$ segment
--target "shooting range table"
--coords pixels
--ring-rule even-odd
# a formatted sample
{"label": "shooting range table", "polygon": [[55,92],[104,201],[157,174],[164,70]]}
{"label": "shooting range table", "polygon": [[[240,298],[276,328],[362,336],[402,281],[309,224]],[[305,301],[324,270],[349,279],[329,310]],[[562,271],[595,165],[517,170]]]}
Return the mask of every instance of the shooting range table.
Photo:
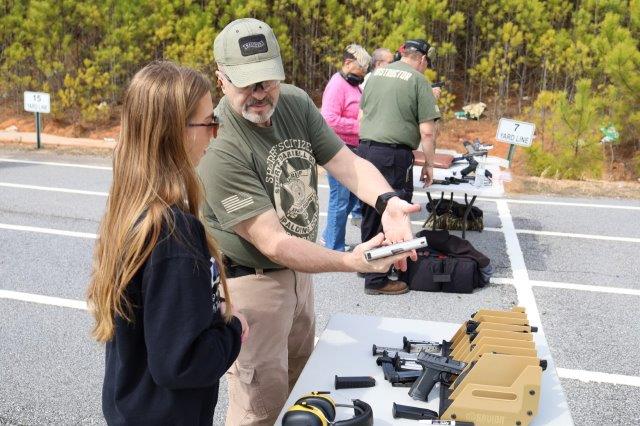
{"label": "shooting range table", "polygon": [[[485,167],[493,174],[494,178],[489,185],[477,187],[470,183],[465,183],[444,185],[440,184],[433,184],[427,188],[423,188],[420,178],[422,167],[417,165],[413,167],[413,172],[414,192],[419,191],[425,191],[431,204],[432,200],[431,192],[440,192],[441,194],[436,204],[436,208],[445,198],[445,193],[449,193],[452,200],[454,193],[464,194],[464,198],[466,209],[463,221],[462,238],[466,237],[466,229],[467,217],[477,197],[478,196],[490,198],[500,198],[504,196],[504,189],[503,182],[499,179],[495,179],[500,172],[500,167],[507,167],[509,163],[505,160],[497,157],[488,156],[486,160]],[[434,179],[443,180],[447,177],[453,176],[456,171],[456,177],[460,178],[460,171],[469,165],[466,160],[452,165],[449,169],[434,168]],[[435,215],[435,207],[429,216]],[[469,202],[468,196],[472,197]]]}
{"label": "shooting range table", "polygon": [[[331,391],[331,397],[339,404],[350,404],[352,399],[360,399],[370,404],[373,410],[374,426],[407,425],[419,425],[418,420],[394,419],[392,415],[392,403],[439,410],[438,385],[434,387],[428,403],[414,400],[408,395],[409,387],[392,387],[390,383],[384,380],[383,369],[375,364],[376,357],[372,356],[372,345],[395,347],[402,346],[402,338],[406,335],[409,339],[436,341],[449,340],[460,325],[451,323],[342,314],[335,314],[330,320],[280,414],[275,425],[281,425],[282,417],[298,398],[312,391]],[[541,391],[538,414],[533,419],[531,426],[551,425],[556,426],[572,426],[573,422],[544,334],[536,333],[535,338],[536,345],[540,358],[548,360],[548,365],[542,376]],[[345,376],[370,376],[375,378],[376,386],[369,388],[334,390],[334,375]],[[353,417],[353,409],[344,408],[337,408],[337,420]]]}

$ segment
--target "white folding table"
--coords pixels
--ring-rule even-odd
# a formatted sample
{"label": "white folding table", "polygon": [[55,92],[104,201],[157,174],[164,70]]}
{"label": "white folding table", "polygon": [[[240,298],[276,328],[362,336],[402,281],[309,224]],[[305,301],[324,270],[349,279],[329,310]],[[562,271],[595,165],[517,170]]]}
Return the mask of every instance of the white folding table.
{"label": "white folding table", "polygon": [[[353,398],[363,400],[372,406],[375,426],[408,425],[418,425],[417,420],[393,419],[391,405],[395,402],[399,404],[420,407],[439,411],[438,384],[431,393],[429,402],[414,401],[408,394],[409,387],[392,387],[390,383],[384,380],[382,368],[376,365],[375,358],[372,354],[372,345],[394,347],[401,346],[403,336],[418,340],[436,341],[449,340],[460,325],[451,323],[341,314],[336,314],[330,319],[301,375],[293,389],[276,423],[280,426],[282,417],[298,398],[312,391],[331,391],[331,397],[338,403],[349,404]],[[532,421],[531,426],[572,426],[573,421],[544,335],[535,333],[536,346],[540,359],[547,359],[548,365],[542,376],[539,411]],[[371,376],[375,378],[376,386],[368,388],[334,390],[334,376]],[[353,409],[337,408],[337,419],[353,417]]]}

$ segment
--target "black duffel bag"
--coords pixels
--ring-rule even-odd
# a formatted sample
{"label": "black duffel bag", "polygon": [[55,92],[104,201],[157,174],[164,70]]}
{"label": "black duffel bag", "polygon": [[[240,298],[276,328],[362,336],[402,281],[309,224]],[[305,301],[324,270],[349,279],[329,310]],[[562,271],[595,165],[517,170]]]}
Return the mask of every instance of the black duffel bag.
{"label": "black duffel bag", "polygon": [[472,293],[473,289],[481,286],[480,275],[478,268],[477,262],[469,258],[453,257],[428,249],[418,250],[418,260],[414,262],[410,261],[407,268],[406,275],[406,281],[411,290],[423,291],[461,293]]}
{"label": "black duffel bag", "polygon": [[423,291],[461,293],[472,293],[475,288],[482,287],[488,283],[492,270],[489,259],[483,254],[476,250],[469,242],[458,237],[451,235],[446,231],[425,231],[418,233],[418,237],[426,236],[429,247],[417,250],[418,258],[415,262],[408,260],[407,270],[403,275],[403,280],[407,283],[411,290]]}

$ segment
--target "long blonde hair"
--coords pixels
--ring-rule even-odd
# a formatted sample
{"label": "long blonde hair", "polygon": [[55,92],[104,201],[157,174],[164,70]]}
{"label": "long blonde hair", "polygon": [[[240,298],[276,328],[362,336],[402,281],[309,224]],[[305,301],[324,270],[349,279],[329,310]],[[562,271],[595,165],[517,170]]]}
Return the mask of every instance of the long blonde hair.
{"label": "long blonde hair", "polygon": [[[106,212],[101,222],[98,240],[95,247],[93,271],[88,292],[88,303],[96,321],[92,334],[95,339],[102,342],[109,341],[114,336],[116,314],[131,322],[132,305],[125,295],[127,286],[150,255],[158,241],[163,223],[173,232],[174,220],[170,205],[201,218],[200,209],[203,196],[200,182],[187,152],[185,136],[188,120],[195,114],[199,101],[211,88],[209,80],[197,71],[166,61],[156,61],[146,66],[134,76],[126,92],[122,109],[120,138],[113,155],[113,179],[107,203]],[[227,299],[226,320],[231,320],[231,306],[220,252],[215,241],[207,234],[207,243],[211,255],[218,262],[224,294]]]}

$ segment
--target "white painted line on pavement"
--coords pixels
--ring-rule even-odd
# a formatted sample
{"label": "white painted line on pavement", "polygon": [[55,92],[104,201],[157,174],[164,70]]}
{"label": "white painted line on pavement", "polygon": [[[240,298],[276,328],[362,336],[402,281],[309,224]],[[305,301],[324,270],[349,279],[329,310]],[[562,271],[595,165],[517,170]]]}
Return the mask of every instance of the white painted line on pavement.
{"label": "white painted line on pavement", "polygon": [[525,204],[546,205],[557,206],[578,207],[599,208],[610,209],[633,210],[640,210],[640,206],[609,205],[605,204],[598,204],[571,202],[556,202],[550,201],[532,200],[510,199],[506,199],[507,203],[520,204]]}
{"label": "white painted line on pavement", "polygon": [[91,165],[69,163],[51,162],[38,161],[30,160],[25,160],[5,158],[0,158],[0,162],[18,163],[25,164],[43,165],[52,166],[68,167],[83,168],[101,170],[107,170],[111,171],[112,167]]}
{"label": "white painted line on pavement", "polygon": [[15,225],[0,223],[0,229],[4,229],[16,231],[31,232],[48,234],[66,236],[82,238],[95,239],[97,238],[97,234],[80,232],[62,230],[47,228],[35,227],[27,226]]}
{"label": "white painted line on pavement", "polygon": [[[428,198],[426,192],[420,191],[419,190],[413,192],[413,196]],[[475,201],[496,201],[496,199],[488,198],[482,198],[478,197]],[[329,189],[329,185],[323,184],[318,184],[318,188],[327,189]],[[454,199],[460,200],[464,200],[464,196],[454,196]],[[438,200],[439,196],[438,197],[434,196],[431,197]],[[449,198],[447,195],[445,198]]]}
{"label": "white painted line on pavement", "polygon": [[[484,231],[495,232],[502,232],[504,231],[500,228],[484,228]],[[422,226],[424,224],[424,220],[419,220],[421,221],[411,221],[411,224],[414,225]],[[320,212],[319,215],[321,217],[326,217],[328,216],[328,212]],[[349,214],[347,218],[352,218],[351,214]],[[467,232],[471,232],[473,231],[469,231]]]}
{"label": "white painted line on pavement", "polygon": [[87,305],[85,301],[80,300],[68,299],[21,292],[6,290],[0,290],[0,299],[9,299],[42,304],[76,309],[87,310]]}
{"label": "white painted line on pavement", "polygon": [[[554,365],[553,360],[545,335],[532,287],[529,281],[529,277],[524,258],[514,226],[510,211],[506,200],[498,200],[497,205],[498,213],[500,218],[505,239],[507,252],[513,273],[513,284],[516,290],[518,301],[518,305],[525,308],[530,325],[538,325],[538,336],[546,343],[543,345],[538,345],[538,351],[540,358],[548,360],[553,367]],[[559,378],[551,377],[553,378],[547,379],[552,381],[551,385],[558,388],[560,395],[564,393],[561,387]]]}
{"label": "white painted line on pavement", "polygon": [[[636,296],[640,296],[640,290],[634,289],[615,287],[609,287],[592,285],[547,281],[531,280],[529,282],[531,286],[558,289],[562,289],[584,291],[604,293],[629,295]],[[515,281],[511,278],[492,278],[491,283],[503,285],[513,285]]]}
{"label": "white painted line on pavement", "polygon": [[[549,236],[566,237],[588,239],[612,241],[639,243],[639,238],[604,236],[585,234],[565,233],[549,231],[527,230],[517,229],[515,233],[522,234],[540,235]],[[90,191],[71,189],[56,187],[50,187],[16,184],[12,183],[0,182],[0,187],[6,187],[47,191],[69,193],[83,195],[108,196],[107,192]],[[490,228],[488,227],[483,230],[490,232],[503,232],[502,228]],[[422,226],[425,221],[412,221],[411,223],[414,225]],[[327,212],[321,212],[319,215],[323,217],[327,216]],[[508,202],[510,200],[500,200]]]}
{"label": "white painted line on pavement", "polygon": [[640,377],[636,376],[632,376],[606,373],[562,368],[555,368],[560,378],[579,380],[583,382],[591,382],[608,383],[618,385],[623,385],[640,387]]}
{"label": "white painted line on pavement", "polygon": [[[640,206],[629,206],[615,205],[599,204],[583,203],[561,202],[535,200],[507,199],[505,199],[509,203],[547,205],[577,207],[604,208],[609,209],[636,210],[640,210]],[[50,162],[4,158],[0,158],[0,162],[7,162],[29,164],[54,166],[83,168],[101,170],[107,170],[111,171],[113,167],[70,163]],[[488,201],[497,202],[502,199],[478,197],[476,201]],[[419,191],[415,191],[413,195],[420,197],[427,197],[426,192]],[[322,184],[318,184],[318,188],[328,189],[330,185]],[[455,195],[454,199],[462,199],[465,197]]]}
{"label": "white painted line on pavement", "polygon": [[[514,204],[524,204],[543,205],[556,206],[579,207],[611,209],[628,210],[635,210],[640,211],[640,206],[611,205],[605,204],[580,203],[578,202],[562,202],[538,200],[528,200],[507,198],[503,198],[506,202]],[[502,200],[499,198],[493,198],[477,197],[476,201],[496,202]],[[414,196],[427,197],[427,193],[419,190],[413,193]],[[324,184],[319,184],[317,188],[324,188],[328,190],[329,186]],[[454,196],[454,200],[464,200],[464,196]],[[435,199],[440,197],[431,197]],[[445,190],[445,194],[449,194]],[[447,195],[445,198],[449,198]]]}
{"label": "white painted line on pavement", "polygon": [[[579,370],[560,368],[555,368],[560,378],[579,380],[583,382],[592,382],[607,383],[619,385],[640,386],[640,377]],[[81,310],[88,310],[86,301],[70,299],[7,290],[0,290],[0,299],[7,299],[34,303]],[[314,343],[317,343],[317,336]]]}
{"label": "white painted line on pavement", "polygon": [[82,190],[71,189],[56,187],[50,187],[30,185],[16,184],[12,183],[0,182],[0,187],[5,187],[21,189],[41,190],[42,191],[59,192],[85,195],[108,196],[107,192],[90,191]]}
{"label": "white painted line on pavement", "polygon": [[560,232],[547,231],[527,230],[523,230],[519,229],[515,231],[519,234],[525,234],[538,235],[560,237],[578,238],[585,239],[601,240],[612,241],[625,242],[640,243],[640,238],[606,236],[587,234],[566,233]]}
{"label": "white painted line on pavement", "polygon": [[498,212],[500,217],[505,238],[507,252],[511,265],[513,273],[513,284],[516,290],[518,298],[518,305],[526,308],[528,318],[531,324],[539,326],[539,330],[543,333],[540,316],[533,292],[529,281],[529,277],[524,258],[514,226],[508,205],[505,200],[499,200],[497,203]]}
{"label": "white painted line on pavement", "polygon": [[[590,382],[609,383],[619,385],[640,386],[640,377],[579,370],[561,368],[557,368],[556,370],[560,378],[573,379],[585,382]],[[81,310],[87,310],[87,302],[80,300],[70,299],[6,290],[0,290],[0,299],[7,299],[34,303]],[[315,342],[318,341],[316,336]]]}

